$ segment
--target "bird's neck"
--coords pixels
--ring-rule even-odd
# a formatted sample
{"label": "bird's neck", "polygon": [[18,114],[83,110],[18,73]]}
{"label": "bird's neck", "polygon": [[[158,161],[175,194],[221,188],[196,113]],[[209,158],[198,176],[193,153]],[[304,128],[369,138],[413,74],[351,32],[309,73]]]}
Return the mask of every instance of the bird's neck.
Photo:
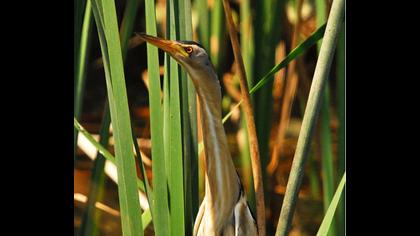
{"label": "bird's neck", "polygon": [[[218,210],[217,214],[216,225],[221,223],[220,221],[226,220],[235,203],[236,197],[231,196],[239,196],[240,184],[229,150],[227,140],[222,121],[221,106],[221,92],[220,85],[217,78],[203,78],[208,79],[214,83],[197,88],[200,103],[201,119],[205,154],[206,174],[206,199],[208,207]],[[232,202],[228,202],[228,199],[232,199]]]}
{"label": "bird's neck", "polygon": [[206,153],[207,161],[215,162],[219,162],[221,157],[225,158],[230,160],[230,153],[228,148],[227,139],[224,129],[222,121],[221,112],[221,99],[220,92],[210,92],[202,93],[198,92],[199,96],[201,116],[202,127],[204,143],[204,148]]}

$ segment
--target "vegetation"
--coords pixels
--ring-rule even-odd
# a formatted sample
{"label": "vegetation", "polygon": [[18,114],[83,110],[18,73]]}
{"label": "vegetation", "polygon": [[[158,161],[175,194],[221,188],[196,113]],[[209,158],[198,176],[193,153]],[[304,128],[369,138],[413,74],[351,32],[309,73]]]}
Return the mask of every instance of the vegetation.
{"label": "vegetation", "polygon": [[[153,46],[144,44],[134,35],[136,31],[174,40],[192,40],[200,42],[208,51],[222,85],[224,122],[233,159],[243,183],[253,215],[264,220],[266,235],[285,235],[289,232],[298,235],[344,235],[345,144],[344,1],[274,0],[242,1],[134,0],[75,0],[75,34],[74,154],[75,166],[75,229],[81,235],[191,235],[196,214],[204,193],[202,141],[195,90],[185,71],[171,58]],[[88,199],[84,202],[76,199],[76,194],[84,194]],[[265,201],[265,214],[260,210]]]}

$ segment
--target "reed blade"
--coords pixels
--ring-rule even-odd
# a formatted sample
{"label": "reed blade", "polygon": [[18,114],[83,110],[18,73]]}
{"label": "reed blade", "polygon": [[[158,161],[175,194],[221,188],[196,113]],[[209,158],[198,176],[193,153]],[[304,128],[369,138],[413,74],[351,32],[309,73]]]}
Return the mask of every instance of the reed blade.
{"label": "reed blade", "polygon": [[[185,235],[185,217],[184,194],[183,158],[182,130],[181,111],[181,104],[180,100],[181,96],[181,82],[179,76],[179,71],[180,69],[176,61],[172,58],[167,56],[166,70],[168,71],[168,76],[167,81],[169,90],[163,95],[169,97],[168,101],[169,103],[167,126],[168,130],[169,142],[165,146],[165,156],[168,151],[168,179],[169,195],[170,223],[170,235]],[[176,20],[178,16],[178,12],[175,8],[177,0],[171,0],[167,2],[167,29],[168,39],[177,40],[178,25]]]}
{"label": "reed blade", "polygon": [[[153,200],[154,202],[154,220],[153,218],[155,233],[158,236],[165,235],[169,235],[170,230],[169,225],[168,188],[167,172],[164,152],[165,148],[163,128],[163,109],[161,95],[161,88],[159,68],[158,48],[154,47],[153,45],[147,44],[147,64],[149,80],[149,97],[150,117],[152,152],[152,157],[153,161],[152,165],[154,196]],[[146,33],[150,35],[157,36],[155,0],[145,0],[145,11]]]}
{"label": "reed blade", "polygon": [[[89,0],[83,4],[83,1],[75,1],[76,6],[80,9],[74,13],[76,14],[75,21],[75,44],[74,48],[75,52],[74,62],[76,74],[75,72],[74,105],[74,116],[78,119],[80,119],[82,111],[83,105],[83,97],[84,93],[85,83],[87,72],[87,66],[90,56],[89,52],[91,41],[92,27],[93,23],[92,18],[91,2]],[[76,160],[76,156],[77,140],[78,133],[76,129],[74,129],[74,160]],[[84,11],[83,21],[81,23],[81,16]],[[82,5],[86,6],[85,7],[83,12]]]}
{"label": "reed blade", "polygon": [[[185,70],[178,66],[180,85],[180,90],[182,136],[184,183],[184,195],[185,217],[185,232],[188,236],[192,234],[193,225],[195,217],[198,211],[199,204],[198,197],[198,159],[197,130],[196,91],[192,82],[189,78]],[[192,27],[191,4],[189,0],[174,0],[176,26],[177,30],[176,34],[178,39],[185,40],[192,40]]]}
{"label": "reed blade", "polygon": [[115,5],[114,0],[106,0],[100,1],[92,0],[93,3],[95,20],[98,30],[105,70],[106,82],[115,142],[115,152],[118,175],[118,189],[121,214],[121,220],[123,235],[143,235],[143,228],[141,220],[141,212],[137,190],[137,179],[134,158],[131,125],[128,108],[124,71],[121,48]]}
{"label": "reed blade", "polygon": [[[337,176],[341,176],[345,171],[346,155],[345,157],[346,149],[346,143],[345,139],[346,135],[346,128],[345,130],[346,123],[345,114],[346,92],[345,83],[346,85],[345,74],[345,24],[343,23],[342,29],[339,38],[337,48],[337,112],[339,125],[338,128],[338,167]],[[345,231],[345,196],[344,194],[340,201],[338,209],[338,235],[344,235]]]}
{"label": "reed blade", "polygon": [[333,223],[334,215],[335,213],[346,182],[346,173],[344,172],[343,176],[339,184],[332,200],[327,210],[320,227],[317,233],[317,236],[323,236],[327,235]]}

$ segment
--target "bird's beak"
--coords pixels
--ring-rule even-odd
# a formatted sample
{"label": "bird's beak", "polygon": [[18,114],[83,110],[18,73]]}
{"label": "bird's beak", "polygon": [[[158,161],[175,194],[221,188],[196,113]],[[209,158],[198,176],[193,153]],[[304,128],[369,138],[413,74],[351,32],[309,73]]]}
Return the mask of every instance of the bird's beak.
{"label": "bird's beak", "polygon": [[180,55],[184,57],[188,57],[188,53],[186,53],[183,47],[179,45],[176,41],[167,40],[152,36],[142,33],[136,33],[141,39],[163,50],[168,53],[174,57],[178,55]]}

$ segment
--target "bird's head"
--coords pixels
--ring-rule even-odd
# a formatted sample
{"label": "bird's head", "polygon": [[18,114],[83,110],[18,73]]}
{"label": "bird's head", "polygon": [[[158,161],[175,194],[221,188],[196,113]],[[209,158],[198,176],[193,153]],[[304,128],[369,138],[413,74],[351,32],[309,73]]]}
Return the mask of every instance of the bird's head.
{"label": "bird's head", "polygon": [[217,81],[217,86],[219,83],[214,68],[206,51],[201,45],[195,42],[191,41],[180,41],[168,40],[159,38],[145,34],[141,33],[137,33],[138,36],[145,41],[165,51],[172,57],[187,71],[191,78],[197,90],[204,87],[212,87]]}

